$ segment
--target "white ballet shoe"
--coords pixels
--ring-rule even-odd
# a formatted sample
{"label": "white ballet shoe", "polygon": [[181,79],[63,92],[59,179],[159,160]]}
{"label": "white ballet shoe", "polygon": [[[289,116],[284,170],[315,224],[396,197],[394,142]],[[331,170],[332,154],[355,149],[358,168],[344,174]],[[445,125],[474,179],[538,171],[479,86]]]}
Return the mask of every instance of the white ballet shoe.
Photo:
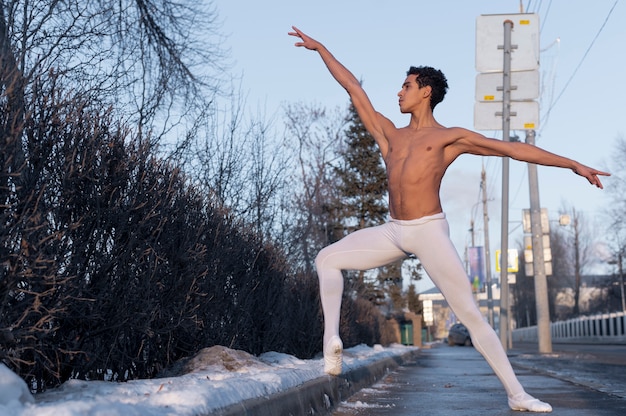
{"label": "white ballet shoe", "polygon": [[342,357],[343,345],[341,339],[337,336],[333,336],[326,344],[324,347],[324,372],[331,375],[337,375],[341,374],[342,368]]}
{"label": "white ballet shoe", "polygon": [[509,406],[512,410],[521,411],[537,412],[541,412],[545,413],[552,412],[552,407],[547,403],[541,401],[537,399],[526,393],[523,393],[516,396],[508,398],[508,402]]}

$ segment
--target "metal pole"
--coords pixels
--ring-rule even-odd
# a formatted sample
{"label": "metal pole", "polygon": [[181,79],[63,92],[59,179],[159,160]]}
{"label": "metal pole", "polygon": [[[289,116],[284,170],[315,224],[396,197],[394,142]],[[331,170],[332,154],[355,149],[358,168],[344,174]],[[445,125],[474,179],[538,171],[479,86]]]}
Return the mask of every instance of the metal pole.
{"label": "metal pole", "polygon": [[[530,190],[530,214],[532,239],[533,267],[535,287],[539,352],[544,353],[551,353],[552,349],[547,282],[545,267],[543,240],[543,232],[541,222],[541,213],[539,197],[537,165],[528,162],[529,192]],[[535,130],[528,130],[526,133],[526,143],[535,146]]]}
{"label": "metal pole", "polygon": [[575,272],[575,285],[574,308],[573,312],[576,317],[580,314],[580,309],[579,305],[580,301],[581,276],[580,255],[579,230],[579,218],[576,212],[575,208],[573,208],[573,218],[574,238]]}
{"label": "metal pole", "polygon": [[[509,298],[508,275],[508,237],[509,231],[508,227],[509,217],[509,158],[502,158],[502,179],[501,234],[500,279],[501,285],[500,308],[500,339],[505,351],[509,348]],[[511,64],[511,34],[513,23],[510,19],[504,22],[504,50],[503,73],[503,109],[502,113],[503,123],[503,141],[509,141],[510,133],[510,106],[511,84],[510,80]]]}
{"label": "metal pole", "polygon": [[492,283],[490,255],[489,230],[488,221],[489,223],[488,211],[486,187],[486,174],[483,166],[481,174],[481,180],[483,211],[484,237],[484,241],[486,276],[487,295],[488,317],[488,323],[494,328],[493,302]]}
{"label": "metal pole", "polygon": [[622,253],[624,252],[620,250],[618,258],[619,262],[619,271],[620,289],[622,293],[622,312],[626,312],[626,302],[624,299],[624,271],[622,268],[622,262],[623,258]]}

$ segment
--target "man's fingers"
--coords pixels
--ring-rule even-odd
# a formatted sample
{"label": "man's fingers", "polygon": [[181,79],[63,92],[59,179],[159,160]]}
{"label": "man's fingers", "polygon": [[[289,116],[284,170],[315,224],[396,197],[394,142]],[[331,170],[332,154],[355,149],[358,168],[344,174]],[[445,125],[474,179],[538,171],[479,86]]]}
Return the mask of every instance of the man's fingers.
{"label": "man's fingers", "polygon": [[292,25],[293,32],[288,33],[293,36],[297,36],[302,37],[303,34],[302,33],[297,27],[293,26]]}
{"label": "man's fingers", "polygon": [[596,186],[601,189],[603,189],[603,186],[599,177],[595,174],[596,173],[592,174],[591,178],[589,181],[591,184]]}
{"label": "man's fingers", "polygon": [[596,178],[596,186],[601,189],[603,189],[603,186],[600,180],[598,179],[600,178]]}
{"label": "man's fingers", "polygon": [[598,176],[598,175],[605,176],[611,176],[611,174],[607,172],[599,171],[596,170],[592,173],[594,181],[593,184],[595,184],[598,188],[603,189],[603,186],[599,177]]}

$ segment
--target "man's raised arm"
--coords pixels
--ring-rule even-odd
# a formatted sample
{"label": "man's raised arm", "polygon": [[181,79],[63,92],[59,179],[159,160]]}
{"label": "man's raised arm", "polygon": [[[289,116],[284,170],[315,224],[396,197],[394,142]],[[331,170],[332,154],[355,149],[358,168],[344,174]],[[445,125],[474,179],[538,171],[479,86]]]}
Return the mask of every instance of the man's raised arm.
{"label": "man's raised arm", "polygon": [[301,41],[294,44],[298,47],[304,47],[310,50],[317,51],[331,74],[337,81],[348,93],[355,108],[366,128],[376,141],[384,155],[386,152],[387,142],[383,130],[383,123],[389,122],[376,112],[368,97],[357,78],[331,54],[323,44],[308,36],[293,25],[293,32],[287,33],[291,36],[299,37]]}
{"label": "man's raised arm", "polygon": [[575,173],[586,178],[590,184],[594,185],[602,189],[603,187],[599,176],[610,176],[610,173],[600,171],[582,164],[574,160],[547,151],[536,146],[520,142],[505,142],[501,140],[489,139],[478,133],[463,129],[456,129],[459,139],[453,144],[458,153],[467,153],[486,156],[507,156],[517,160],[547,166],[551,166],[571,169]]}

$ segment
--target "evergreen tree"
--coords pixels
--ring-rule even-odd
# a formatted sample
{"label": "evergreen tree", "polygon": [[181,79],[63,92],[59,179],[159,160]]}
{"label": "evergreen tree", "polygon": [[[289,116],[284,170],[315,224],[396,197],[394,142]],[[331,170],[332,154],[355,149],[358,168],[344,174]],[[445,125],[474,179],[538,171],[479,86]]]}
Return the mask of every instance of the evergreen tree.
{"label": "evergreen tree", "polygon": [[419,299],[419,296],[416,291],[415,285],[412,282],[409,286],[407,296],[407,306],[408,310],[416,314],[423,314],[423,307],[422,303]]}
{"label": "evergreen tree", "polygon": [[[388,212],[386,199],[387,191],[387,180],[382,158],[377,145],[373,137],[366,129],[355,108],[351,104],[346,120],[345,141],[339,152],[340,158],[339,164],[335,168],[335,172],[339,181],[338,189],[339,199],[339,206],[333,209],[343,217],[344,235],[355,230],[380,224],[384,222]],[[362,297],[377,305],[385,304],[386,293],[385,286],[375,277],[366,282],[365,273],[361,271],[357,273],[346,272],[348,282],[352,284],[352,289]]]}
{"label": "evergreen tree", "polygon": [[342,205],[340,209],[344,218],[344,225],[348,230],[376,225],[383,223],[388,213],[386,198],[387,192],[387,180],[382,158],[380,152],[374,139],[364,126],[354,107],[351,104],[347,118],[348,127],[345,133],[345,148],[340,151],[341,165],[334,169],[340,181],[339,192],[342,197]]}

